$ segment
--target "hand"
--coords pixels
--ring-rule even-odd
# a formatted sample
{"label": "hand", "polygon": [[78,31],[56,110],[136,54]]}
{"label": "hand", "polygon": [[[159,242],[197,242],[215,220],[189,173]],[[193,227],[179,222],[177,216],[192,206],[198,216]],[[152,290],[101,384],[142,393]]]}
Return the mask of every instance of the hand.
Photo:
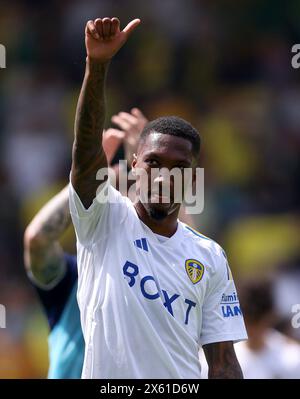
{"label": "hand", "polygon": [[102,146],[107,158],[108,165],[111,165],[110,164],[116,153],[125,136],[125,132],[123,132],[119,130],[111,128],[108,129],[103,131],[102,140]]}
{"label": "hand", "polygon": [[90,59],[96,60],[104,63],[109,61],[125,43],[130,35],[140,23],[140,19],[134,19],[120,32],[120,22],[118,18],[104,18],[102,19],[98,18],[95,20],[89,20],[86,25],[85,32],[85,40],[87,55]]}
{"label": "hand", "polygon": [[137,108],[132,108],[131,113],[121,112],[119,114],[115,115],[110,120],[120,128],[119,132],[123,132],[125,135],[124,141],[125,147],[126,157],[128,162],[131,163],[133,155],[136,151],[139,138],[141,133],[148,121],[141,111]]}

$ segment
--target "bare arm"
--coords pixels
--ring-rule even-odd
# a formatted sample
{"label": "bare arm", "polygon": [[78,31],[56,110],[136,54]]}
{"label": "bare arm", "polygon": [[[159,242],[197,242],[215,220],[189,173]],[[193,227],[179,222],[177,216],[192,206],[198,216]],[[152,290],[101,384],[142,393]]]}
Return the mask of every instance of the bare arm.
{"label": "bare arm", "polygon": [[140,22],[138,19],[131,21],[122,32],[120,29],[120,21],[116,18],[107,18],[101,19],[99,18],[94,21],[88,21],[85,32],[85,41],[87,53],[86,70],[84,79],[77,107],[75,121],[75,137],[73,147],[72,158],[71,181],[83,204],[87,208],[90,206],[96,194],[96,190],[101,182],[96,180],[96,174],[99,169],[107,166],[107,162],[102,145],[102,135],[105,118],[105,81],[109,62],[114,55],[123,45],[126,41],[130,33],[137,27]]}
{"label": "bare arm", "polygon": [[232,341],[226,342],[221,342],[204,345],[203,348],[208,365],[208,379],[243,379],[243,374],[235,353]]}
{"label": "bare arm", "polygon": [[68,187],[65,187],[62,191],[49,201],[37,214],[28,226],[24,235],[24,259],[27,272],[40,284],[44,286],[50,285],[55,281],[59,280],[63,275],[65,271],[65,264],[63,255],[63,251],[58,241],[60,237],[70,224],[71,220],[69,209],[68,196]]}
{"label": "bare arm", "polygon": [[104,90],[105,80],[108,64],[102,64],[92,60],[88,60],[86,66],[86,71],[77,106],[75,121],[75,137],[73,145],[71,180],[74,187],[81,199],[84,205],[88,208],[95,196],[96,190],[100,182],[96,180],[96,174],[99,169],[107,166],[107,160],[102,145],[102,135],[105,116],[105,103]]}

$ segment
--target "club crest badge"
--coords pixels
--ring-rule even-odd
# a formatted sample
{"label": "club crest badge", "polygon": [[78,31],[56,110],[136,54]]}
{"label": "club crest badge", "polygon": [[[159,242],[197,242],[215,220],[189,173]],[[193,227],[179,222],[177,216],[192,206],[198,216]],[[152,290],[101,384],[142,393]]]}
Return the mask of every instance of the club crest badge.
{"label": "club crest badge", "polygon": [[185,268],[188,276],[192,283],[195,284],[199,282],[202,278],[204,273],[204,265],[202,264],[198,261],[194,259],[187,259],[185,263]]}

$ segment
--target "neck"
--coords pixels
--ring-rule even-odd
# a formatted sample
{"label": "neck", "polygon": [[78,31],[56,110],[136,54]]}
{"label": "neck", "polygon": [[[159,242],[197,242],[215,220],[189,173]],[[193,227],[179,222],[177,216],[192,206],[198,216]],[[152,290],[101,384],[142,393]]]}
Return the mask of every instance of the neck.
{"label": "neck", "polygon": [[159,221],[155,220],[149,216],[141,202],[135,203],[135,208],[139,218],[145,224],[155,233],[163,236],[170,237],[176,232],[177,228],[177,220],[180,207],[173,212],[164,219]]}

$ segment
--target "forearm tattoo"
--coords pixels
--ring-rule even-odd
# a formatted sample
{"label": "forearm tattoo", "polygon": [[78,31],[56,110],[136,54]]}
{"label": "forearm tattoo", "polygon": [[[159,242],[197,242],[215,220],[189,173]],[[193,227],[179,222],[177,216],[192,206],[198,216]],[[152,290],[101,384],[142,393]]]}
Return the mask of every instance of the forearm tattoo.
{"label": "forearm tattoo", "polygon": [[243,379],[243,374],[235,353],[232,342],[221,342],[205,345],[203,347],[208,364],[209,367],[208,378],[213,379]]}
{"label": "forearm tattoo", "polygon": [[55,241],[53,240],[59,239],[60,235],[67,229],[71,222],[68,197],[66,197],[57,202],[51,207],[47,210],[45,209],[46,213],[40,223],[40,233],[42,237],[50,241]]}
{"label": "forearm tattoo", "polygon": [[68,187],[66,187],[43,207],[38,213],[28,227],[27,234],[25,234],[25,265],[29,272],[31,272],[35,279],[44,284],[47,284],[61,275],[64,271],[64,260],[63,251],[58,241],[60,237],[68,227],[71,222],[68,197]]}
{"label": "forearm tattoo", "polygon": [[88,208],[96,194],[96,190],[101,182],[96,180],[96,174],[99,169],[107,166],[106,157],[102,147],[102,135],[105,118],[105,98],[104,91],[107,67],[108,68],[107,64],[101,64],[92,61],[88,61],[85,76],[77,106],[75,121],[75,138],[73,146],[72,169],[72,182],[84,205]]}

